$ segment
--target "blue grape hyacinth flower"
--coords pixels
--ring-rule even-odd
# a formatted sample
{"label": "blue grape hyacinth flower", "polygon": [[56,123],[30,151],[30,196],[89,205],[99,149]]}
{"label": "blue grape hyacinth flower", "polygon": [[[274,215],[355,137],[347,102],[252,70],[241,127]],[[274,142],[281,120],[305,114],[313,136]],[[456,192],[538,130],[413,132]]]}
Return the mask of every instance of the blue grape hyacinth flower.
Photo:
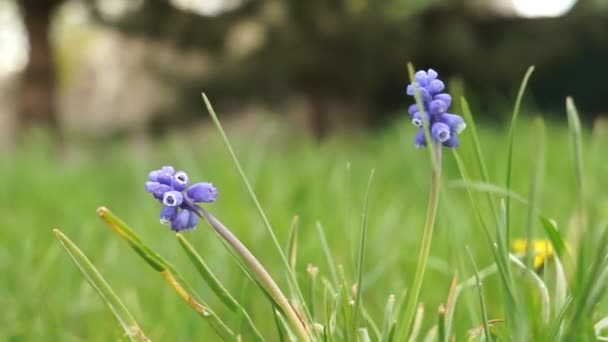
{"label": "blue grape hyacinth flower", "polygon": [[[463,119],[459,115],[448,113],[449,108],[452,102],[452,98],[449,94],[444,92],[445,86],[443,82],[438,79],[438,73],[431,68],[426,71],[422,70],[416,72],[412,83],[407,86],[406,90],[406,94],[415,97],[415,85],[418,89],[423,103],[425,117],[429,124],[429,132],[430,136],[434,142],[438,142],[447,147],[454,148],[459,145],[458,135],[465,129],[466,125]],[[420,148],[427,145],[426,137],[423,127],[423,117],[417,105],[413,104],[408,108],[408,112],[412,119],[412,124],[419,128],[414,140],[415,146]]]}
{"label": "blue grape hyacinth flower", "polygon": [[170,225],[172,231],[178,232],[184,230],[194,229],[199,221],[199,217],[197,213],[197,203],[211,203],[216,201],[218,196],[218,191],[211,183],[205,182],[196,183],[188,187],[189,183],[189,176],[183,171],[177,171],[171,166],[164,166],[160,169],[151,171],[148,175],[148,180],[145,184],[145,189],[149,193],[163,205],[160,212],[160,223]]}

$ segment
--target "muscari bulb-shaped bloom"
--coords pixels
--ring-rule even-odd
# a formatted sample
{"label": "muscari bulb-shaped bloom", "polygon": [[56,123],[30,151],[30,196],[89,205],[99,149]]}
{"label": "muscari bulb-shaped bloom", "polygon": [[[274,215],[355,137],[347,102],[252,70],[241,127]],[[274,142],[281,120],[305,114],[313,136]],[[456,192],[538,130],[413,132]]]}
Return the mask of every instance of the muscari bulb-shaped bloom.
{"label": "muscari bulb-shaped bloom", "polygon": [[148,175],[148,180],[145,184],[146,191],[150,193],[163,204],[160,214],[160,219],[161,223],[170,225],[172,230],[178,232],[183,230],[194,229],[199,221],[199,216],[195,211],[197,207],[196,203],[207,203],[214,202],[218,196],[218,190],[210,183],[202,182],[193,185],[188,188],[189,182],[189,176],[183,171],[176,171],[172,166],[165,166],[160,169],[152,171]]}
{"label": "muscari bulb-shaped bloom", "polygon": [[182,191],[188,186],[189,180],[187,174],[183,171],[178,171],[173,175],[172,180],[172,185],[174,189],[178,191]]}
{"label": "muscari bulb-shaped bloom", "polygon": [[171,223],[171,230],[178,232],[180,231],[194,229],[199,220],[199,218],[196,213],[192,211],[187,209],[182,209],[178,214],[175,219]]}
{"label": "muscari bulb-shaped bloom", "polygon": [[177,217],[178,211],[178,207],[172,206],[165,206],[161,209],[160,216],[160,220],[161,224],[165,224],[166,225],[171,224],[172,221]]}
{"label": "muscari bulb-shaped bloom", "polygon": [[183,196],[182,192],[181,192],[173,190],[172,191],[168,191],[164,194],[163,199],[162,201],[165,206],[176,207],[180,206],[183,202]]}
{"label": "muscari bulb-shaped bloom", "polygon": [[447,124],[440,122],[436,122],[432,125],[431,130],[431,134],[433,138],[434,139],[442,143],[446,142],[450,137],[450,128]]}
{"label": "muscari bulb-shaped bloom", "polygon": [[189,209],[182,209],[177,215],[171,222],[171,229],[174,231],[178,232],[189,228],[193,228],[188,225],[189,223],[191,214],[197,215],[188,210]]}
{"label": "muscari bulb-shaped bloom", "polygon": [[409,115],[412,116],[419,112],[419,108],[418,108],[417,104],[413,104],[409,106],[408,111]]}
{"label": "muscari bulb-shaped bloom", "polygon": [[149,181],[157,182],[163,184],[167,185],[171,185],[171,179],[173,175],[175,172],[174,168],[170,166],[163,166],[161,169],[152,171],[148,174],[148,177]]}
{"label": "muscari bulb-shaped bloom", "polygon": [[418,112],[416,112],[412,117],[412,123],[415,127],[419,127],[419,128],[423,127],[423,123],[421,114]]}
{"label": "muscari bulb-shaped bloom", "polygon": [[439,116],[438,121],[442,122],[446,124],[450,127],[450,130],[456,132],[454,133],[459,134],[466,128],[466,124],[463,119],[463,118],[458,115],[447,113],[446,113]]}
{"label": "muscari bulb-shaped bloom", "polygon": [[208,203],[215,202],[218,196],[217,188],[210,183],[205,182],[201,182],[193,185],[188,189],[186,193],[188,197],[197,203]]}
{"label": "muscari bulb-shaped bloom", "polygon": [[426,146],[427,145],[424,130],[422,128],[418,130],[416,135],[415,138],[415,145],[417,148],[421,148]]}
{"label": "muscari bulb-shaped bloom", "polygon": [[415,73],[414,81],[407,86],[406,93],[411,96],[415,96],[416,87],[421,95],[423,111],[423,114],[417,105],[412,105],[408,108],[408,112],[412,119],[413,125],[420,128],[415,137],[414,142],[416,147],[422,147],[427,145],[426,137],[422,128],[422,115],[426,115],[425,118],[429,124],[428,129],[432,141],[442,144],[447,147],[456,147],[459,143],[457,136],[466,126],[463,119],[459,116],[448,112],[452,102],[451,96],[444,92],[445,84],[437,78],[438,74],[434,70],[430,69],[426,71],[421,70]]}
{"label": "muscari bulb-shaped bloom", "polygon": [[431,101],[429,105],[429,111],[431,115],[437,115],[445,113],[447,111],[448,107],[447,102],[446,104],[443,100],[437,99],[432,101]]}
{"label": "muscari bulb-shaped bloom", "polygon": [[441,92],[445,87],[444,83],[440,80],[437,79],[432,81],[428,84],[427,89],[431,95],[435,95]]}
{"label": "muscari bulb-shaped bloom", "polygon": [[162,201],[163,198],[165,193],[174,189],[168,185],[163,184],[156,182],[152,182],[148,181],[150,182],[146,182],[145,187],[146,187],[146,191],[152,194],[154,198],[155,198]]}

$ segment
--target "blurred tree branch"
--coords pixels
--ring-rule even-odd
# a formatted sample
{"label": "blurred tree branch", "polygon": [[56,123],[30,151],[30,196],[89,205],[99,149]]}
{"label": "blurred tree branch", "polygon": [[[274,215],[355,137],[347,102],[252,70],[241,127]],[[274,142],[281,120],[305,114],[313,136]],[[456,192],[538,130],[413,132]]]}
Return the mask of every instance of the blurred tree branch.
{"label": "blurred tree branch", "polygon": [[[460,74],[466,77],[468,84],[479,89],[507,87],[516,82],[528,65],[548,66],[585,53],[590,49],[607,49],[608,33],[608,15],[588,2],[581,1],[571,13],[563,17],[533,20],[502,17],[479,11],[464,0],[441,1],[415,1],[387,0],[380,2],[365,0],[245,0],[240,6],[216,16],[205,16],[173,6],[170,1],[143,0],[139,6],[118,17],[110,18],[101,11],[96,0],[83,0],[96,22],[115,29],[126,35],[164,44],[178,51],[208,56],[209,72],[202,74],[182,71],[180,64],[149,57],[150,71],[179,88],[181,112],[200,113],[200,91],[204,88],[219,104],[225,98],[277,103],[294,94],[305,95],[310,105],[309,123],[319,136],[325,133],[335,112],[349,115],[349,120],[369,120],[370,107],[377,111],[386,111],[402,105],[403,86],[406,82],[405,63],[412,60],[419,68],[432,66],[447,74]],[[58,0],[39,2],[28,0],[21,2],[32,46],[31,64],[26,72],[25,87],[38,90],[24,90],[24,112],[34,120],[46,118],[53,123],[52,98],[40,96],[40,102],[32,101],[33,93],[53,94],[52,58],[46,32],[51,12],[62,1]]]}

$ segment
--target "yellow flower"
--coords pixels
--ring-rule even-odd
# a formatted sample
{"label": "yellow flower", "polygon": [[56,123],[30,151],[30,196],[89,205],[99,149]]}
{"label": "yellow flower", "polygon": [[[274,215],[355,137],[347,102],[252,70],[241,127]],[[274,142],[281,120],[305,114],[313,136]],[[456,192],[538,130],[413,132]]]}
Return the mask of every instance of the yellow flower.
{"label": "yellow flower", "polygon": [[[532,242],[532,253],[534,257],[534,267],[537,271],[542,268],[546,260],[552,258],[554,252],[552,244],[549,240],[541,239],[533,239]],[[521,254],[525,255],[527,251],[528,245],[528,241],[524,239],[515,239],[512,244],[512,248],[515,254]]]}

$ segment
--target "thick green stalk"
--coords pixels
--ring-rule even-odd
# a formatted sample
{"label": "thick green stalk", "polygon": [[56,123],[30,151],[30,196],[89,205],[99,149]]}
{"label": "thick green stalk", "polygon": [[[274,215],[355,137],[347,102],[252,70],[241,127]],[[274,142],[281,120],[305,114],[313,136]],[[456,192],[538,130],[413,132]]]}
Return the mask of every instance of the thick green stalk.
{"label": "thick green stalk", "polygon": [[426,219],[423,234],[421,246],[419,253],[417,265],[413,283],[408,293],[408,298],[406,303],[404,316],[401,321],[402,325],[399,330],[398,341],[404,341],[409,333],[410,328],[414,315],[416,309],[430,250],[439,197],[441,168],[441,145],[433,143],[429,147],[433,149],[435,163],[432,165],[430,194],[427,209]]}
{"label": "thick green stalk", "polygon": [[217,233],[241,255],[246,264],[250,267],[258,279],[259,283],[263,286],[284,314],[301,341],[310,341],[308,333],[306,329],[305,324],[299,315],[291,305],[285,296],[269,273],[245,245],[226,227],[216,218],[203,208],[196,207],[196,211],[199,216],[207,221]]}

